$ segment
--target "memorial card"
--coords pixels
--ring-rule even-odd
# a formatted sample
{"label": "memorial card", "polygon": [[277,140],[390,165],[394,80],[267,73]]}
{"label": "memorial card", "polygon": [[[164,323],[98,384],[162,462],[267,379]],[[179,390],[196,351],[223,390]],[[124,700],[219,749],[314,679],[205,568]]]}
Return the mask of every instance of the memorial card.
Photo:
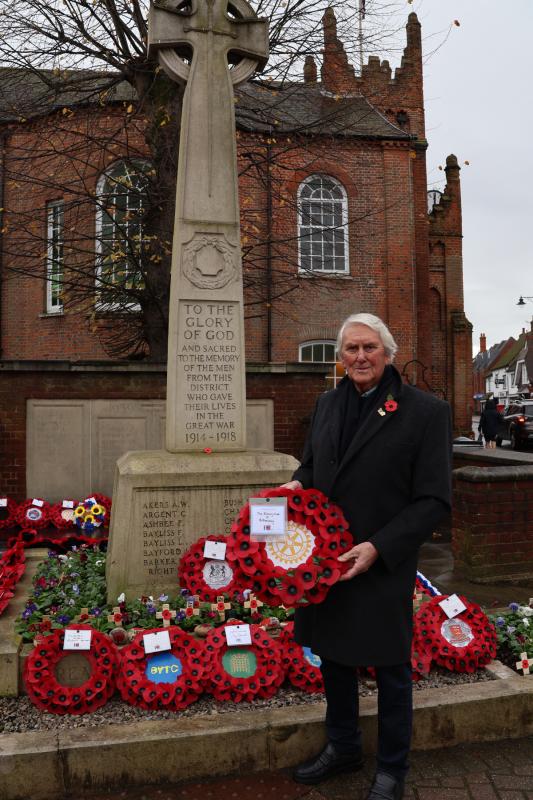
{"label": "memorial card", "polygon": [[279,541],[286,536],[287,530],[287,497],[266,497],[264,498],[249,498],[250,514],[250,539],[257,541]]}
{"label": "memorial card", "polygon": [[225,630],[226,639],[228,646],[234,646],[251,645],[251,637],[250,626],[247,624],[242,624],[240,625],[236,625],[226,626],[224,630]]}
{"label": "memorial card", "polygon": [[68,650],[79,651],[83,650],[88,651],[91,647],[92,630],[80,629],[65,629],[63,649]]}
{"label": "memorial card", "polygon": [[221,560],[225,559],[227,543],[223,542],[206,541],[204,545],[204,558],[208,559]]}
{"label": "memorial card", "polygon": [[439,603],[440,606],[447,615],[449,619],[451,619],[457,616],[465,610],[466,610],[466,606],[464,604],[457,595],[458,594],[454,594]]}
{"label": "memorial card", "polygon": [[146,654],[171,650],[171,644],[168,630],[154,632],[143,635],[144,648]]}

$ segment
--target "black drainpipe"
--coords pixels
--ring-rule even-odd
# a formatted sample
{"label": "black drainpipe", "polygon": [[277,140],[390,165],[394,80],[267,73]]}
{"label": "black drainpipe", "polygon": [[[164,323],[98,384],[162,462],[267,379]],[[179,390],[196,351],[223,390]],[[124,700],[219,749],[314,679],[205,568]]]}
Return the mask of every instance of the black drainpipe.
{"label": "black drainpipe", "polygon": [[0,136],[0,358],[2,358],[3,349],[2,346],[2,310],[3,288],[3,255],[4,237],[3,232],[5,215],[4,210],[5,184],[5,153],[7,138],[7,134],[3,133]]}
{"label": "black drainpipe", "polygon": [[272,189],[271,166],[272,149],[270,143],[267,144],[266,181],[267,203],[267,243],[266,266],[266,294],[267,316],[267,363],[272,362]]}

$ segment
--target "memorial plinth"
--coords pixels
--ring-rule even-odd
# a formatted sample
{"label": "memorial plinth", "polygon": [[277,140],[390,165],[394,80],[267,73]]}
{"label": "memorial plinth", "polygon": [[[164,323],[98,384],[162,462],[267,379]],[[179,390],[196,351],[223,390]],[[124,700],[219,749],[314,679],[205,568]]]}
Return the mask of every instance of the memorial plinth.
{"label": "memorial plinth", "polygon": [[197,454],[193,453],[172,454],[165,451],[128,452],[117,462],[111,532],[107,564],[108,600],[113,603],[122,591],[129,600],[143,595],[176,594],[178,564],[183,552],[200,537],[210,534],[227,535],[240,507],[261,488],[278,485],[286,481],[297,466],[296,459],[284,454],[258,450],[232,453]]}

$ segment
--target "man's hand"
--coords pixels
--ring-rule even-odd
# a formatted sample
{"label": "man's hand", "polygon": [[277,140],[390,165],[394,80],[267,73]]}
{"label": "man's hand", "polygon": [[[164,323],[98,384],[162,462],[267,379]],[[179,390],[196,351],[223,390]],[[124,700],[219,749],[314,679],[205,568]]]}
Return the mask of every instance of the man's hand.
{"label": "man's hand", "polygon": [[290,490],[296,490],[303,489],[303,486],[301,482],[297,480],[293,480],[281,485],[279,488],[286,488]]}
{"label": "man's hand", "polygon": [[378,558],[379,554],[374,545],[370,542],[362,542],[338,557],[338,561],[344,562],[353,561],[353,565],[338,579],[341,581],[348,580],[359,574],[366,572]]}

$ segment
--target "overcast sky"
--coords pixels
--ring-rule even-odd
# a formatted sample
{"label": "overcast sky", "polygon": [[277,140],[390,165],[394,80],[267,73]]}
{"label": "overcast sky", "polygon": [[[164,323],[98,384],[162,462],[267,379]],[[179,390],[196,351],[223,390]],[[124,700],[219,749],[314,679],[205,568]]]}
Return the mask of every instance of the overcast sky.
{"label": "overcast sky", "polygon": [[[486,332],[488,346],[528,328],[533,312],[533,101],[531,52],[533,47],[533,0],[417,0],[405,9],[414,8],[421,22],[425,54],[441,47],[425,60],[425,97],[429,188],[444,188],[444,173],[438,170],[449,153],[455,153],[461,166],[465,311],[473,326],[473,350],[478,353],[480,332]],[[520,294],[532,296],[532,300],[522,307],[516,305]],[[445,42],[446,32],[456,18],[461,27],[453,26]]]}

